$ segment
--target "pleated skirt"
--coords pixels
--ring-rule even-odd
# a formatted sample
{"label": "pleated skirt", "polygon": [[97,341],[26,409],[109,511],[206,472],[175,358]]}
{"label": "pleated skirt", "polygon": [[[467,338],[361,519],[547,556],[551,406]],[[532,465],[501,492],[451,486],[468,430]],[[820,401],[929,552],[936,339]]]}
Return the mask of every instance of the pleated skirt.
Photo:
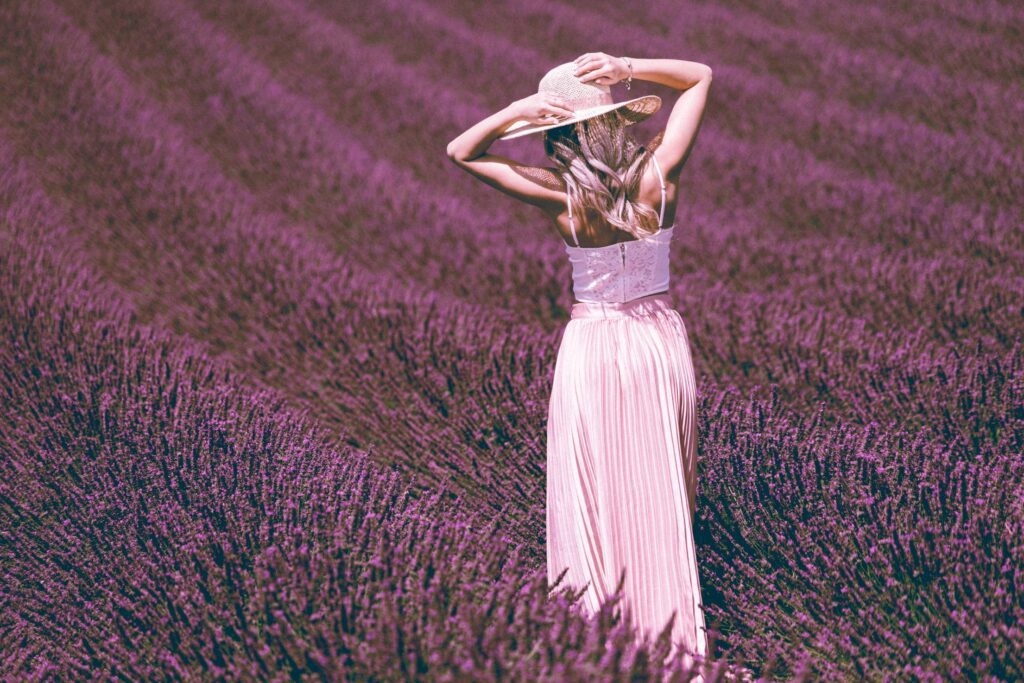
{"label": "pleated skirt", "polygon": [[574,303],[557,352],[547,423],[546,547],[548,580],[552,585],[562,571],[568,569],[561,586],[587,587],[580,604],[591,615],[614,593],[621,575],[625,576],[620,605],[640,638],[655,637],[672,620],[672,657],[680,646],[686,652],[707,656],[706,631],[693,531],[697,476],[696,386],[686,327],[668,292],[621,303]]}

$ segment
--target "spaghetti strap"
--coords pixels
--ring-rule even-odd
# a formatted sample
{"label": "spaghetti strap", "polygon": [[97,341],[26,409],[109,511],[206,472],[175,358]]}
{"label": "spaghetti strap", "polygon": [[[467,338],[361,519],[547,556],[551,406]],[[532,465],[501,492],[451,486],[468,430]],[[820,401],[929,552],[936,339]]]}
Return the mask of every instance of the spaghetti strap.
{"label": "spaghetti strap", "polygon": [[661,171],[660,166],[653,151],[651,153],[651,157],[658,175],[661,187],[661,207],[659,215],[659,228],[663,226],[666,192],[666,186]]}
{"label": "spaghetti strap", "polygon": [[572,233],[573,238],[578,248],[580,245],[576,233],[574,225],[574,221],[571,202],[571,199],[568,192],[566,194],[567,196],[568,214],[570,226]]}

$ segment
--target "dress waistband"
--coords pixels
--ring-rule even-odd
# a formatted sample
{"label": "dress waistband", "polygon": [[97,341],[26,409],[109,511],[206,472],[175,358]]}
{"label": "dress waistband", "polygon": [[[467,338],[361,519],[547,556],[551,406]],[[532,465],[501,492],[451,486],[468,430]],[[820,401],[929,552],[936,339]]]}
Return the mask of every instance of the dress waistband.
{"label": "dress waistband", "polygon": [[672,297],[669,293],[664,292],[645,296],[625,302],[573,302],[571,310],[571,319],[610,318],[643,317],[660,310],[674,310]]}

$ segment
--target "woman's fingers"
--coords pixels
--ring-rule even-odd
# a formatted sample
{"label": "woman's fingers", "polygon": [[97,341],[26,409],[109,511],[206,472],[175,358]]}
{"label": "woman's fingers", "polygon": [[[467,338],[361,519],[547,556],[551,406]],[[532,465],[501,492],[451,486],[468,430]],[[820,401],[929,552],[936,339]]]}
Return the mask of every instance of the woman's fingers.
{"label": "woman's fingers", "polygon": [[582,57],[577,59],[575,63],[576,67],[574,72],[577,77],[591,68],[593,68],[598,65],[596,57],[590,53]]}
{"label": "woman's fingers", "polygon": [[556,114],[562,116],[573,116],[573,111],[569,108],[569,104],[563,97],[555,97],[548,103],[551,110]]}
{"label": "woman's fingers", "polygon": [[595,68],[577,76],[581,82],[587,82],[591,80],[596,80],[608,75],[610,72],[610,67],[606,65]]}

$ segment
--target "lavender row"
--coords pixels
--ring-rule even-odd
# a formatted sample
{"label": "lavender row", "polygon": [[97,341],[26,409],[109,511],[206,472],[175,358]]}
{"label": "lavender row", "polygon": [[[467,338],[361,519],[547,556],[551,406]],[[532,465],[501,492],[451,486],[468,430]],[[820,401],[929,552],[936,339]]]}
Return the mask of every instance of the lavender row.
{"label": "lavender row", "polygon": [[[812,652],[816,668],[827,679],[945,680],[977,677],[989,680],[1017,680],[1024,670],[1020,585],[1024,555],[1019,446],[981,452],[957,451],[872,425],[865,429],[823,425],[821,411],[801,417],[783,411],[773,394],[772,401],[704,406],[713,417],[703,424],[697,532],[701,562],[715,578],[710,595],[729,642],[755,661],[768,662],[794,652]],[[1021,435],[1021,384],[1018,378],[1013,395],[1017,407],[1011,421]]]}

